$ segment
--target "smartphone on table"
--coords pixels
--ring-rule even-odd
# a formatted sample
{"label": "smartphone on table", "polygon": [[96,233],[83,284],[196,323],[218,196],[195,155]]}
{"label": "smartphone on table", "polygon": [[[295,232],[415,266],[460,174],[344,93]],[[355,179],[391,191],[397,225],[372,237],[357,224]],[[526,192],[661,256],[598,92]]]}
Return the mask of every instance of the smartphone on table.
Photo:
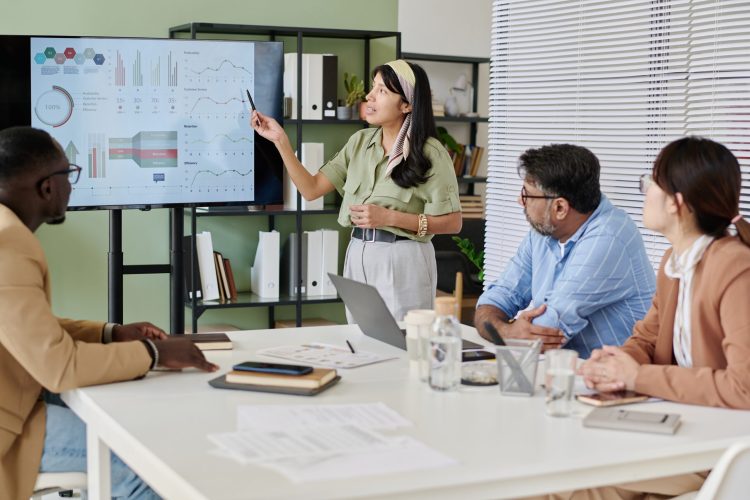
{"label": "smartphone on table", "polygon": [[601,407],[612,406],[635,403],[647,400],[649,396],[632,391],[617,391],[613,392],[588,394],[577,394],[576,399],[582,403],[594,406]]}
{"label": "smartphone on table", "polygon": [[494,353],[482,350],[467,350],[462,352],[462,362],[467,362],[474,361],[495,359],[495,355]]}
{"label": "smartphone on table", "polygon": [[242,371],[279,374],[288,375],[304,375],[312,372],[313,368],[310,366],[263,362],[246,361],[233,366],[233,370]]}

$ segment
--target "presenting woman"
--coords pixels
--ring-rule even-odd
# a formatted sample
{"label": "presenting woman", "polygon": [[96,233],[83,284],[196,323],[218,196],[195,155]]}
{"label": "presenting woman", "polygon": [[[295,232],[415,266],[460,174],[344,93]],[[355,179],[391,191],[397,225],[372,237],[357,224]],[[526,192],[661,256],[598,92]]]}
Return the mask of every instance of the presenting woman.
{"label": "presenting woman", "polygon": [[286,133],[275,120],[256,111],[252,114],[251,125],[259,134],[276,145],[292,181],[306,200],[314,200],[336,189],[343,197],[338,222],[345,227],[353,227],[345,261],[344,276],[376,286],[396,320],[402,320],[407,310],[432,308],[436,291],[437,275],[434,250],[430,241],[433,234],[453,234],[459,232],[462,225],[457,182],[451,159],[436,137],[429,81],[421,66],[397,60],[375,68],[372,89],[367,96],[366,119],[372,127],[355,133],[340,151],[314,175],[309,173],[296,157]]}
{"label": "presenting woman", "polygon": [[[657,287],[652,306],[643,320],[636,323],[631,338],[621,347],[608,347],[593,352],[580,371],[588,387],[604,392],[627,389],[668,400],[697,405],[750,409],[750,309],[747,304],[750,293],[750,226],[739,214],[741,179],[738,161],[726,147],[708,139],[688,137],[671,143],[662,150],[655,161],[652,174],[641,177],[641,190],[646,196],[643,214],[644,226],[664,235],[673,247],[663,256],[657,279]],[[707,473],[703,472],[574,492],[557,493],[549,498],[646,498],[646,493],[671,497],[700,489]],[[739,236],[730,236],[728,230],[733,224]]]}

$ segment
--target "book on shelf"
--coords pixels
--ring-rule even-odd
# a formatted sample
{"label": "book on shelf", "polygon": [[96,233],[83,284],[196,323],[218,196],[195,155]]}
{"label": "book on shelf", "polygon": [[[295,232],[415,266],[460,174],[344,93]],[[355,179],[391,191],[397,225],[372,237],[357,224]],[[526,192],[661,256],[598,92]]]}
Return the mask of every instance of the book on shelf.
{"label": "book on shelf", "polygon": [[453,160],[454,170],[457,177],[461,177],[463,174],[465,164],[466,156],[466,146],[459,143],[459,151],[453,154]]}
{"label": "book on shelf", "polygon": [[480,166],[482,157],[484,151],[484,147],[475,145],[471,151],[470,164],[468,170],[468,175],[472,177],[476,176],[478,172]]}
{"label": "book on shelf", "polygon": [[226,273],[226,277],[228,282],[230,294],[231,299],[237,299],[237,291],[234,277],[230,261],[227,257],[223,259],[224,268]]}
{"label": "book on shelf", "polygon": [[240,384],[283,387],[289,387],[309,389],[313,389],[321,387],[334,379],[337,375],[336,369],[320,368],[314,368],[311,373],[304,375],[287,375],[268,373],[240,371],[234,370],[227,373],[225,377],[226,382]]}
{"label": "book on shelf", "polygon": [[224,270],[223,261],[223,255],[219,252],[215,251],[213,252],[214,258],[214,267],[217,278],[220,298],[219,296],[219,300],[223,302],[229,300],[228,293],[228,287]]}
{"label": "book on shelf", "polygon": [[184,337],[194,343],[201,351],[216,350],[229,350],[233,349],[233,343],[226,333],[200,333],[196,334],[185,334]]}

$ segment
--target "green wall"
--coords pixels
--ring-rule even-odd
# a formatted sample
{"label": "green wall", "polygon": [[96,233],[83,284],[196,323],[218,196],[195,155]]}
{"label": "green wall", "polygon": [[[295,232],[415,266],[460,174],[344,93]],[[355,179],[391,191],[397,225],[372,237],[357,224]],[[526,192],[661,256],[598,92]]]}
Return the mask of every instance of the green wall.
{"label": "green wall", "polygon": [[[257,0],[222,0],[211,2],[192,0],[134,0],[116,3],[87,0],[72,0],[64,4],[43,0],[32,3],[4,1],[0,21],[0,34],[13,34],[166,37],[169,27],[196,21],[204,22],[397,31],[397,0],[279,0],[272,2]],[[60,226],[43,226],[37,233],[47,253],[53,286],[52,302],[56,315],[76,318],[107,319],[107,301],[108,211],[69,212],[66,223]],[[267,228],[266,217],[215,217],[199,220],[199,230],[211,230],[215,247],[231,259],[239,289],[249,289],[249,268],[255,252],[257,232]],[[126,264],[160,264],[168,262],[168,211],[154,210],[149,212],[127,211],[123,213],[123,244]],[[124,321],[148,320],[166,329],[169,325],[169,289],[167,275],[125,276]],[[208,311],[201,318],[201,323],[231,323],[243,328],[266,328],[267,310],[263,308]],[[341,54],[338,71],[355,71],[362,76],[361,46],[354,42],[334,42],[326,40],[312,40],[304,46],[306,51],[315,52],[330,50]],[[331,156],[357,127],[343,126],[313,126],[305,129],[305,141],[322,141],[326,143],[326,156]],[[304,316],[320,316],[343,322],[343,307],[339,304],[303,307]],[[336,228],[335,216],[315,216],[304,219],[304,229]],[[376,42],[373,46],[373,64],[389,60],[394,53],[393,44]],[[294,224],[291,218],[278,218],[277,226],[282,232],[282,239]],[[293,307],[277,308],[276,317],[289,318],[295,316]],[[341,262],[346,242],[346,233],[342,232]],[[185,322],[189,326],[189,312]]]}

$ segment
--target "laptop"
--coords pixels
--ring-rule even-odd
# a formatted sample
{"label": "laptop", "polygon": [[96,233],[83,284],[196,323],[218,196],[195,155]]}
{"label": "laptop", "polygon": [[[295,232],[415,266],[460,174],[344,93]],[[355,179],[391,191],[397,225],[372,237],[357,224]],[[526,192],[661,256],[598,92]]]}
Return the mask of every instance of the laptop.
{"label": "laptop", "polygon": [[[405,330],[400,329],[396,321],[388,309],[382,297],[375,287],[330,273],[327,273],[352,316],[364,334],[371,337],[404,350],[406,349]],[[462,349],[480,349],[484,346],[463,339]]]}

